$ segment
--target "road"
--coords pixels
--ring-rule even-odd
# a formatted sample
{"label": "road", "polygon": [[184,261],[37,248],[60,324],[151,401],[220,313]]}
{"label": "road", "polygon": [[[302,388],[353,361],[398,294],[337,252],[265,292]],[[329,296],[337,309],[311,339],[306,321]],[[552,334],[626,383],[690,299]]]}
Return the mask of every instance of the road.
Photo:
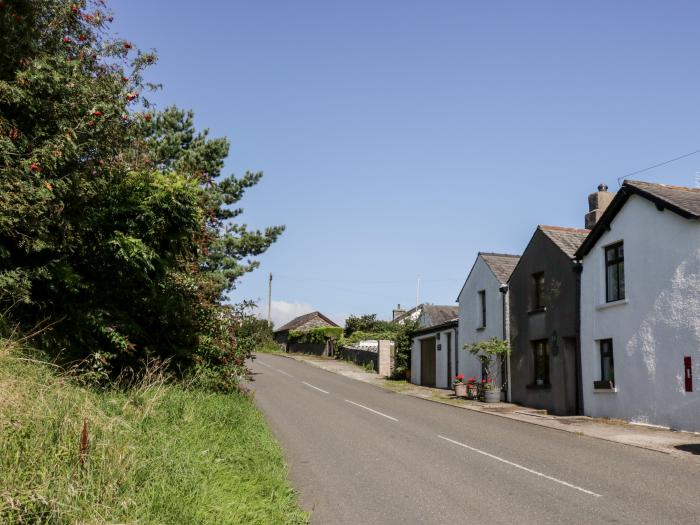
{"label": "road", "polygon": [[700,461],[694,457],[686,459],[448,406],[391,392],[281,356],[262,354],[253,363],[255,399],[281,444],[290,467],[291,484],[300,492],[302,507],[312,511],[312,524],[356,524],[531,523],[647,523],[700,524]]}

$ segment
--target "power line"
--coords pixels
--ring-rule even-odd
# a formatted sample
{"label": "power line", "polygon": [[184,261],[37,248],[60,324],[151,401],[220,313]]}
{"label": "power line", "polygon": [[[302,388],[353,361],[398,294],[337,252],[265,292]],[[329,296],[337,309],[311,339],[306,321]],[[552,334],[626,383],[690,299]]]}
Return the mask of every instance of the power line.
{"label": "power line", "polygon": [[622,176],[617,179],[618,185],[621,185],[621,180],[626,178],[649,170],[666,165],[671,163],[693,155],[699,153],[700,153],[700,149],[694,151],[680,156],[657,164],[635,171]]}

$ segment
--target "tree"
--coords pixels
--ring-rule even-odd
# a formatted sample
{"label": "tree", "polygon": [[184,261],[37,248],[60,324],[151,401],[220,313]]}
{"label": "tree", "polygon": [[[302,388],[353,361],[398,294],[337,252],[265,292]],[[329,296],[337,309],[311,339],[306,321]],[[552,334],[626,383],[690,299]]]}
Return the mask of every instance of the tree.
{"label": "tree", "polygon": [[195,131],[192,114],[173,108],[154,113],[146,96],[152,86],[143,81],[143,71],[156,60],[155,54],[138,51],[131,42],[112,38],[107,30],[112,18],[101,1],[20,0],[0,3],[0,304],[13,321],[27,328],[46,321],[53,327],[42,335],[43,346],[66,360],[78,360],[103,373],[137,366],[148,357],[170,358],[173,368],[184,372],[207,369],[217,384],[228,388],[243,374],[244,352],[237,349],[234,336],[241,319],[239,311],[222,303],[240,276],[258,266],[251,258],[263,253],[283,231],[283,226],[254,232],[232,221],[243,211],[235,206],[248,188],[260,181],[261,173],[246,173],[241,179],[221,174],[229,146],[226,139],[209,139],[207,131]]}

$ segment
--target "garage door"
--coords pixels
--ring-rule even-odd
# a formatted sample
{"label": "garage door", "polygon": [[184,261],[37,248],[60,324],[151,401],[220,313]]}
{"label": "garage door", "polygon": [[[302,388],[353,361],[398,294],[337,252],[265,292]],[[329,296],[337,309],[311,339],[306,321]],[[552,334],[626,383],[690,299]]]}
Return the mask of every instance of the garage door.
{"label": "garage door", "polygon": [[436,342],[435,338],[421,339],[421,385],[426,386],[435,387],[436,383]]}

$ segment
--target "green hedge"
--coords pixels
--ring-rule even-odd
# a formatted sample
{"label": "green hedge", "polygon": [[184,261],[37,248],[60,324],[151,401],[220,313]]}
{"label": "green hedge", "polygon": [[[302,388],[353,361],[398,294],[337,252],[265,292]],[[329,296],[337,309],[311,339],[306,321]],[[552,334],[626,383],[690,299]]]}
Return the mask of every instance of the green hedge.
{"label": "green hedge", "polygon": [[308,343],[325,344],[327,340],[337,341],[343,334],[343,327],[320,327],[307,330],[290,330],[288,338],[288,343]]}

